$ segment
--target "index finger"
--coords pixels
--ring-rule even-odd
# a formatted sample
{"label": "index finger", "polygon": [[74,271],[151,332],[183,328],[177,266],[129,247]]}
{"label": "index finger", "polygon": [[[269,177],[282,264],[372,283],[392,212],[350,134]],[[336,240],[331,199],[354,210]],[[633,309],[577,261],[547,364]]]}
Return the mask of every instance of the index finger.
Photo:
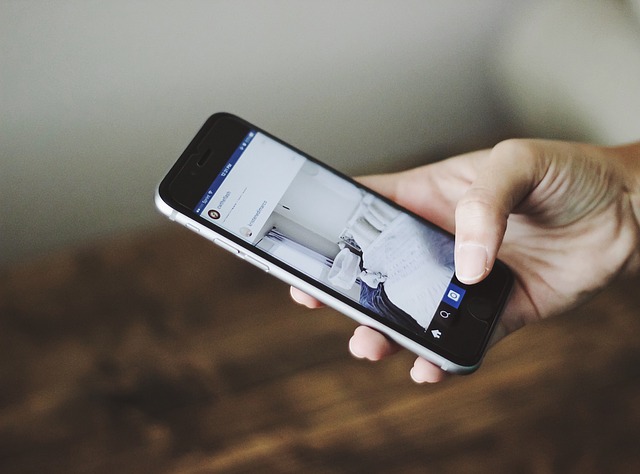
{"label": "index finger", "polygon": [[321,302],[304,292],[294,287],[290,287],[290,294],[293,300],[300,304],[312,309],[320,308],[324,306]]}

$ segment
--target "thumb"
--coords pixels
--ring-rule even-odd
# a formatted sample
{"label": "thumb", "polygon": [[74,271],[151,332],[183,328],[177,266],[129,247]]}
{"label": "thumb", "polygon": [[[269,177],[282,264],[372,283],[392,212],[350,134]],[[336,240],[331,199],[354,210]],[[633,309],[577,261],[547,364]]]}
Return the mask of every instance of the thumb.
{"label": "thumb", "polygon": [[462,282],[468,284],[476,283],[484,279],[492,269],[506,230],[508,217],[513,210],[535,187],[539,180],[542,161],[540,152],[535,142],[520,140],[509,140],[496,145],[489,154],[480,156],[476,167],[481,170],[469,188],[457,203],[455,214],[456,236],[455,261],[457,278]]}

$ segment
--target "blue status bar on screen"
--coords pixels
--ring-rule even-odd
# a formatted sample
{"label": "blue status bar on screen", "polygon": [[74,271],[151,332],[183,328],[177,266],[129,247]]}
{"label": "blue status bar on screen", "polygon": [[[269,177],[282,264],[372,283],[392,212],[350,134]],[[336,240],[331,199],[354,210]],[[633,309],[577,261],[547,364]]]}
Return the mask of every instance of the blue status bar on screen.
{"label": "blue status bar on screen", "polygon": [[199,214],[204,210],[207,204],[222,184],[239,159],[255,136],[256,132],[252,130],[245,137],[215,179],[196,207],[195,212]]}

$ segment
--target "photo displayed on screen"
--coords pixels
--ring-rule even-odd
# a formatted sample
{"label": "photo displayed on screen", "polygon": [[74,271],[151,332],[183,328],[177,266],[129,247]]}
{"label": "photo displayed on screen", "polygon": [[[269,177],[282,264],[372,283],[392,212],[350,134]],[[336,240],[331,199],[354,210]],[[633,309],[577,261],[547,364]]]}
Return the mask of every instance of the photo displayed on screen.
{"label": "photo displayed on screen", "polygon": [[399,211],[385,202],[259,132],[250,132],[194,210],[202,216],[318,281],[323,283],[381,316],[417,333],[425,332],[450,283],[454,272],[452,237],[437,228],[428,226],[411,216]]}

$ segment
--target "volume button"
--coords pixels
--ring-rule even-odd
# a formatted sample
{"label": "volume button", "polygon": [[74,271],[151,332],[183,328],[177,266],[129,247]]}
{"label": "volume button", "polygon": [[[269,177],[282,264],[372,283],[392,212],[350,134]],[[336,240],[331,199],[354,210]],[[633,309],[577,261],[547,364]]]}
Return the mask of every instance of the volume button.
{"label": "volume button", "polygon": [[240,251],[223,241],[214,238],[213,242],[224,249],[236,255],[238,255]]}

